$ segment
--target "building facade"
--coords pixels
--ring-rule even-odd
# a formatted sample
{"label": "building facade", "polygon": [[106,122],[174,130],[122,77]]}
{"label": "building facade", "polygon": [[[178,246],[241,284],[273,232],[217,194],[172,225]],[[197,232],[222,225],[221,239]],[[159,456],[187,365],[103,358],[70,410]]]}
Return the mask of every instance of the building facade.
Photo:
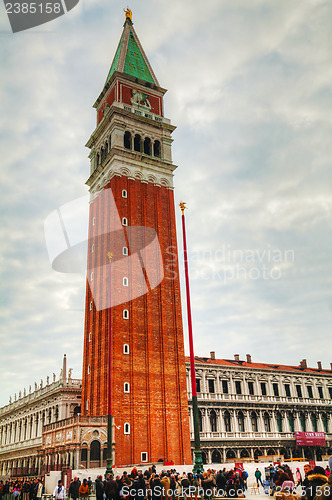
{"label": "building facade", "polygon": [[[236,354],[233,360],[216,359],[213,351],[210,358],[196,357],[196,373],[201,436],[201,445],[203,452],[203,458],[206,463],[224,463],[228,460],[236,461],[257,460],[264,456],[282,456],[286,459],[302,458],[319,460],[324,456],[332,454],[332,365],[330,370],[323,369],[319,361],[317,368],[308,368],[306,360],[302,360],[299,366],[293,366],[253,363],[249,354],[244,362]],[[326,446],[317,447],[303,446],[296,446],[295,431],[306,432],[324,432],[326,437]],[[193,441],[193,425],[189,364],[187,360],[187,383],[191,425],[191,438]]]}
{"label": "building facade", "polygon": [[[0,408],[0,475],[9,474],[13,476],[36,475],[45,470],[45,456],[40,452],[43,444],[43,432],[48,425],[58,422],[80,413],[82,384],[81,379],[72,379],[72,370],[70,369],[67,376],[66,356],[64,356],[63,365],[59,378],[54,373],[51,381],[49,376],[45,382],[35,383],[34,388],[30,386],[28,391],[19,392],[18,397],[11,398],[8,405]],[[57,458],[54,452],[50,466],[54,467]]]}
{"label": "building facade", "polygon": [[176,167],[173,163],[171,153],[172,133],[175,128],[164,115],[163,97],[166,91],[160,85],[141,46],[128,11],[123,32],[104,87],[94,106],[97,112],[97,126],[87,144],[91,151],[90,177],[87,181],[91,193],[90,210],[83,371],[82,414],[86,416],[112,415],[116,431],[116,443],[114,463],[123,465],[168,460],[179,464],[191,462],[189,425],[179,276],[177,250],[173,185],[173,173]]}
{"label": "building facade", "polygon": [[[253,362],[248,354],[246,361],[241,361],[237,355],[234,360],[215,359],[214,352],[210,358],[195,357],[201,432],[200,433],[204,463],[222,463],[238,461],[263,460],[268,456],[282,456],[286,459],[306,458],[319,460],[325,456],[332,455],[332,370],[307,367],[304,359],[299,366],[273,365]],[[96,467],[104,467],[106,463],[107,433],[107,416],[80,416],[81,380],[63,376],[64,370],[59,378],[0,409],[0,475],[22,476],[43,474],[53,470],[61,470]],[[295,431],[324,432],[327,446],[315,447],[296,447]],[[189,361],[186,361],[192,449],[194,445]],[[122,429],[115,426],[114,431],[116,450]],[[135,463],[145,466],[141,460]]]}

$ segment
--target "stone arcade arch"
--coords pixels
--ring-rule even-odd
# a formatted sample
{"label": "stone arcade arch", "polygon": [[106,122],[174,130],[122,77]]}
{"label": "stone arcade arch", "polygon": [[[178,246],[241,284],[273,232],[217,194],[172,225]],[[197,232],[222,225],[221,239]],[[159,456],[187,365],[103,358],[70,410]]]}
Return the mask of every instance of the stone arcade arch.
{"label": "stone arcade arch", "polygon": [[222,456],[219,450],[213,450],[211,458],[212,459],[212,463],[222,463]]}

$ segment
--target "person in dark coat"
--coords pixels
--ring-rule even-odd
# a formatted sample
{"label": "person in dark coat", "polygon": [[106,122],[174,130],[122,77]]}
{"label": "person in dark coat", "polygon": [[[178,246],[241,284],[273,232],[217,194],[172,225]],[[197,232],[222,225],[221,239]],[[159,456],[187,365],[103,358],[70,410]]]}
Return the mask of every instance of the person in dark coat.
{"label": "person in dark coat", "polygon": [[68,494],[69,498],[70,496],[73,500],[77,500],[78,497],[79,499],[79,489],[81,484],[77,477],[74,477],[74,479],[70,484]]}
{"label": "person in dark coat", "polygon": [[95,481],[96,499],[97,500],[103,500],[104,490],[104,486],[102,480],[102,476],[97,476],[96,480]]}
{"label": "person in dark coat", "polygon": [[118,490],[117,482],[114,480],[112,475],[110,475],[109,478],[106,483],[105,488],[105,493],[108,500],[112,499],[113,500],[117,500]]}
{"label": "person in dark coat", "polygon": [[315,466],[313,470],[308,474],[308,481],[309,483],[307,487],[305,488],[304,497],[307,500],[313,500],[317,494],[317,490],[322,486],[327,485],[327,478],[325,474],[325,470],[321,467]]}
{"label": "person in dark coat", "polygon": [[158,474],[156,474],[150,481],[150,487],[152,491],[152,500],[159,500],[161,499],[162,489],[162,484],[161,482]]}

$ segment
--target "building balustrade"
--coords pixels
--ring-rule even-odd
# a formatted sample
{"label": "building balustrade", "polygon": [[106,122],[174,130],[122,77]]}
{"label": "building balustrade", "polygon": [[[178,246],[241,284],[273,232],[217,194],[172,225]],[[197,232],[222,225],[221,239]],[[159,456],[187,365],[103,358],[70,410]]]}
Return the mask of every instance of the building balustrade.
{"label": "building balustrade", "polygon": [[[324,406],[328,405],[332,407],[332,400],[330,399],[301,398],[295,397],[273,396],[252,395],[246,394],[228,394],[220,393],[198,392],[197,395],[198,400],[210,400],[234,401],[259,402],[259,403],[263,402],[272,403],[303,404],[309,404],[315,406]],[[189,391],[188,396],[189,401],[193,400],[192,399],[192,393]]]}
{"label": "building balustrade", "polygon": [[80,423],[97,424],[103,423],[107,424],[107,417],[105,416],[86,416],[78,415],[76,416],[61,420],[60,421],[45,425],[43,430],[45,432],[56,429],[76,424]]}
{"label": "building balustrade", "polygon": [[0,446],[0,453],[6,453],[12,450],[21,450],[27,448],[38,446],[42,444],[42,436],[39,437],[27,440],[21,442],[17,442],[5,445]]}

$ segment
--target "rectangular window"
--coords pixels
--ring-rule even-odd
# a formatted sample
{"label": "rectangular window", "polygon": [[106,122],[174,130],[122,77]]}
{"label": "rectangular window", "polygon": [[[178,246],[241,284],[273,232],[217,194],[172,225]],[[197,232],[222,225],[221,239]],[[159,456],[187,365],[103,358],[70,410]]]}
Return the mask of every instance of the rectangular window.
{"label": "rectangular window", "polygon": [[93,218],[92,220],[92,224],[94,227],[95,223],[95,218]]}
{"label": "rectangular window", "polygon": [[286,397],[291,397],[290,389],[290,385],[288,384],[286,384],[284,385]]}
{"label": "rectangular window", "polygon": [[279,395],[279,388],[277,383],[274,383],[272,384],[274,396],[278,397]]}
{"label": "rectangular window", "polygon": [[92,306],[93,308],[92,300],[90,303],[90,311],[92,311]]}
{"label": "rectangular window", "polygon": [[200,379],[196,379],[196,389],[197,393],[200,393],[201,391],[201,381]]}
{"label": "rectangular window", "polygon": [[208,381],[209,393],[214,393],[215,391],[215,386],[214,381],[213,379],[209,379]]}
{"label": "rectangular window", "polygon": [[323,387],[322,386],[318,386],[317,389],[318,389],[319,397],[320,399],[324,399],[323,391]]}
{"label": "rectangular window", "polygon": [[249,393],[250,395],[254,395],[254,386],[253,382],[249,381],[248,383],[248,387]]}
{"label": "rectangular window", "polygon": [[312,386],[308,385],[307,387],[308,397],[312,399],[313,397],[313,391]]}
{"label": "rectangular window", "polygon": [[302,398],[302,390],[301,385],[296,385],[295,388],[296,386],[297,396],[300,398]]}
{"label": "rectangular window", "polygon": [[126,256],[128,255],[128,248],[127,247],[123,247],[122,252],[123,255]]}
{"label": "rectangular window", "polygon": [[148,456],[147,452],[142,452],[141,455],[141,461],[143,462],[147,462],[148,460]]}
{"label": "rectangular window", "polygon": [[227,380],[223,380],[222,383],[222,389],[224,394],[228,394],[229,390],[228,392],[228,382]]}
{"label": "rectangular window", "polygon": [[88,339],[89,342],[91,342],[91,332],[89,332]]}
{"label": "rectangular window", "polygon": [[263,396],[266,396],[267,392],[266,391],[266,384],[265,382],[261,382],[261,392]]}
{"label": "rectangular window", "polygon": [[240,395],[241,394],[242,394],[241,382],[239,381],[235,381],[236,394]]}

